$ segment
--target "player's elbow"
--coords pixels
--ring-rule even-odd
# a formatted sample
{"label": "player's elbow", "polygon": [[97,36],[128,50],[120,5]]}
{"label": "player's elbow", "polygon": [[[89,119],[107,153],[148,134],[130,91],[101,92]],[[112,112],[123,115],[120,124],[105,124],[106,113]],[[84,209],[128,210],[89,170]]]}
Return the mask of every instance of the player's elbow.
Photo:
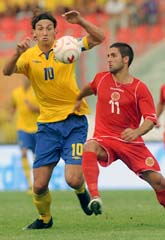
{"label": "player's elbow", "polygon": [[96,45],[101,44],[105,39],[105,35],[103,31],[100,31],[100,33],[97,38],[96,43]]}
{"label": "player's elbow", "polygon": [[156,124],[156,122],[151,120],[147,121],[149,122],[148,127],[149,131],[153,129],[155,124]]}
{"label": "player's elbow", "polygon": [[6,68],[4,68],[3,70],[2,68],[3,75],[8,76],[12,75],[13,73],[14,72]]}
{"label": "player's elbow", "polygon": [[103,32],[100,32],[100,33],[96,35],[93,37],[89,36],[91,37],[88,37],[88,42],[89,48],[93,48],[95,46],[100,44],[105,40],[105,36]]}
{"label": "player's elbow", "polygon": [[3,74],[7,76],[13,75],[12,74],[17,72],[17,68],[15,64],[11,63],[7,63],[6,66],[5,64],[2,70]]}

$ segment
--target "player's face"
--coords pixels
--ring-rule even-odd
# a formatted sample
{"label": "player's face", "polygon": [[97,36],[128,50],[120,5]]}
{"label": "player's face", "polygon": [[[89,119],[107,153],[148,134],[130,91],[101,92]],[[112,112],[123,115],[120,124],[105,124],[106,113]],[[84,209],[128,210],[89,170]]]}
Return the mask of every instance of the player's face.
{"label": "player's face", "polygon": [[112,47],[114,48],[109,48],[108,51],[107,55],[109,67],[109,71],[113,74],[115,74],[121,71],[124,67],[124,62],[122,57],[118,49],[119,48]]}
{"label": "player's face", "polygon": [[53,43],[55,38],[55,29],[53,24],[52,21],[51,21],[47,19],[43,19],[45,20],[41,20],[36,23],[36,27],[33,34],[35,35],[35,37],[37,40],[39,44],[44,44],[52,46]]}

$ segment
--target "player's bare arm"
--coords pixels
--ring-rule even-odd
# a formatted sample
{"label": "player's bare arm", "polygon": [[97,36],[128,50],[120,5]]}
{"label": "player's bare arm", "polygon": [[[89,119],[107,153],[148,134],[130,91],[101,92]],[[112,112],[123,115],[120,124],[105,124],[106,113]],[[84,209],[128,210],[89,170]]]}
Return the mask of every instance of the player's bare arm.
{"label": "player's bare arm", "polygon": [[157,119],[157,124],[154,126],[157,128],[161,127],[160,126],[159,118],[164,110],[164,106],[160,101],[157,105],[157,112],[156,110],[157,114],[156,112],[157,116],[158,120]]}
{"label": "player's bare arm", "polygon": [[24,52],[30,47],[31,39],[32,38],[27,38],[21,42],[17,44],[17,46],[15,50],[15,52],[8,62],[4,65],[3,70],[3,74],[6,75],[11,75],[11,74],[16,72],[16,63],[18,59],[21,55]]}
{"label": "player's bare arm", "polygon": [[134,140],[139,136],[141,136],[145,134],[151,130],[153,128],[154,124],[151,120],[148,119],[144,120],[144,121],[139,128],[135,129],[128,128],[124,130],[121,134],[121,138],[126,141],[130,142]]}
{"label": "player's bare arm", "polygon": [[84,28],[87,32],[89,35],[87,36],[88,40],[89,49],[103,42],[105,38],[104,32],[98,27],[85,19],[85,18],[82,17],[78,11],[72,10],[73,11],[66,12],[66,13],[62,15],[69,23],[73,24],[77,24]]}
{"label": "player's bare arm", "polygon": [[76,102],[74,107],[73,112],[78,111],[80,111],[80,109],[82,101],[83,98],[94,94],[94,93],[91,88],[90,85],[91,84],[89,84],[85,86],[81,91],[77,97]]}

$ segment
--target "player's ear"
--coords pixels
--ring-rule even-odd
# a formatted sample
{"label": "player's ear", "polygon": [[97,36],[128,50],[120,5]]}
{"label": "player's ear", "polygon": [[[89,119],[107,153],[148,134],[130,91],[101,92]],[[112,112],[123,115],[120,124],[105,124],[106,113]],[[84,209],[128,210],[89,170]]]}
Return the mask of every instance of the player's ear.
{"label": "player's ear", "polygon": [[37,41],[37,37],[34,30],[32,32],[32,39],[33,41]]}
{"label": "player's ear", "polygon": [[129,62],[129,56],[125,56],[124,58],[123,56],[123,60],[125,64],[128,64]]}
{"label": "player's ear", "polygon": [[55,28],[55,38],[56,36],[58,33],[58,32]]}

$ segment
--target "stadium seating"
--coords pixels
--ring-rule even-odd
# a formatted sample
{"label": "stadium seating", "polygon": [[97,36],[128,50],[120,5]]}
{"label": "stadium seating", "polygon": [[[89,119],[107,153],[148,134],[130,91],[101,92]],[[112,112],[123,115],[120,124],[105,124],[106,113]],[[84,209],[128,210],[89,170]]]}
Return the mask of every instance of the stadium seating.
{"label": "stadium seating", "polygon": [[16,21],[14,17],[5,17],[1,19],[0,24],[0,28],[1,30],[0,35],[1,41],[15,41],[16,37],[16,26],[15,21]]}
{"label": "stadium seating", "polygon": [[131,43],[132,41],[132,33],[133,35],[132,30],[131,28],[122,28],[118,30],[116,36],[116,40],[120,42],[124,42]]}
{"label": "stadium seating", "polygon": [[148,26],[146,25],[141,25],[139,26],[138,26],[133,29],[132,36],[132,44],[134,47],[136,54],[138,55],[145,52],[145,50],[146,52],[148,48],[147,44],[148,46],[149,41]]}
{"label": "stadium seating", "polygon": [[155,44],[164,39],[165,35],[163,28],[163,25],[159,24],[155,25],[154,25],[150,27],[149,32],[149,36],[150,42]]}

